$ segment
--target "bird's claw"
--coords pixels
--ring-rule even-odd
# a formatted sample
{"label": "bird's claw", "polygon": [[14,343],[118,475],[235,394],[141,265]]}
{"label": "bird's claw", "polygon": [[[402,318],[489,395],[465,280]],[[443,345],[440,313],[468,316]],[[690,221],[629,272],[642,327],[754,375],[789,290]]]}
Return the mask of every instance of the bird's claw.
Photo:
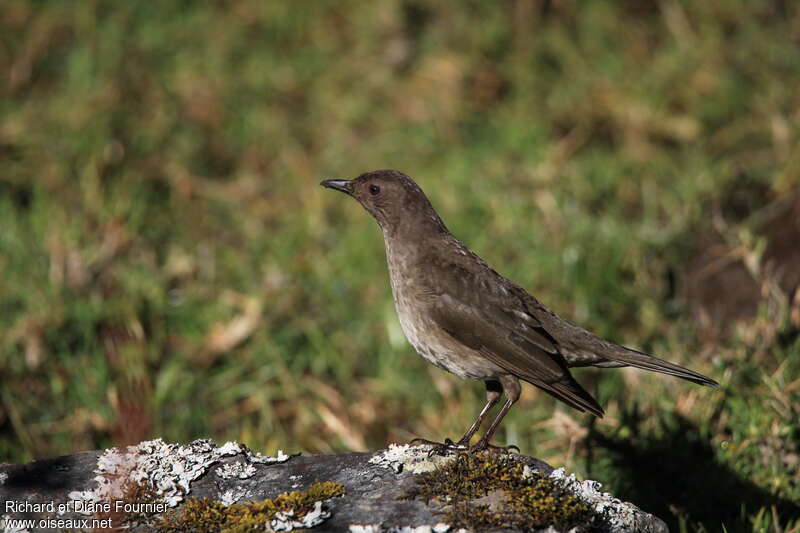
{"label": "bird's claw", "polygon": [[409,444],[414,446],[419,445],[428,445],[432,447],[428,454],[431,455],[438,454],[443,455],[449,452],[466,452],[470,449],[466,445],[459,443],[454,443],[450,438],[446,438],[443,443],[420,438],[413,438]]}
{"label": "bird's claw", "polygon": [[517,445],[497,446],[482,440],[471,446],[459,441],[455,443],[450,438],[446,438],[443,443],[420,438],[416,438],[410,441],[410,445],[427,445],[432,447],[428,456],[436,454],[443,455],[451,452],[472,454],[487,451],[494,453],[520,453],[520,449]]}
{"label": "bird's claw", "polygon": [[473,445],[468,448],[468,453],[476,453],[485,451],[489,451],[495,453],[511,453],[513,449],[516,453],[520,453],[520,449],[517,445],[513,445],[499,446],[490,444],[484,441],[479,441],[474,445]]}

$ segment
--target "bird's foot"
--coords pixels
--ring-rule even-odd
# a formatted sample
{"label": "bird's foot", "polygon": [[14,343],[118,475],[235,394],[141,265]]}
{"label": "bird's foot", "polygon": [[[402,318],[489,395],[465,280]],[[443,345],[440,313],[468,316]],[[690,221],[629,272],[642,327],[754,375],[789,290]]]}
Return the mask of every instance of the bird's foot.
{"label": "bird's foot", "polygon": [[443,443],[442,443],[421,438],[414,438],[409,444],[414,446],[419,445],[428,445],[432,447],[429,453],[432,454],[443,454],[451,452],[466,452],[469,448],[464,444],[460,443],[455,443],[447,437]]}
{"label": "bird's foot", "polygon": [[447,438],[445,440],[443,443],[422,438],[415,438],[410,441],[409,445],[415,445],[413,446],[420,445],[443,446],[447,447],[455,445],[451,439]]}
{"label": "bird's foot", "polygon": [[514,445],[500,446],[492,445],[486,441],[480,440],[477,443],[467,448],[467,453],[476,453],[486,451],[494,453],[502,453],[507,454],[512,453],[512,449],[516,453],[520,452],[519,446]]}

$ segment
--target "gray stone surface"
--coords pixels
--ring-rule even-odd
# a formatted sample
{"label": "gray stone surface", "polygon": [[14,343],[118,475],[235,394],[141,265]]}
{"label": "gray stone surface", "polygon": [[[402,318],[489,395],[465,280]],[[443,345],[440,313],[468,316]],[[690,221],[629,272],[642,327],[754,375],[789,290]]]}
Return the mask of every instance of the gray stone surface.
{"label": "gray stone surface", "polygon": [[[232,442],[220,447],[206,439],[186,445],[167,444],[158,439],[122,450],[111,449],[100,452],[86,452],[23,464],[0,464],[0,530],[14,531],[9,520],[24,518],[36,521],[31,531],[48,530],[47,525],[74,527],[103,525],[92,520],[116,514],[97,512],[102,504],[120,500],[128,480],[155,487],[163,508],[180,506],[188,497],[208,497],[228,504],[272,498],[283,492],[307,489],[315,480],[341,482],[346,488],[345,496],[324,502],[313,517],[314,531],[452,531],[436,513],[436,507],[417,500],[410,501],[399,498],[414,484],[414,477],[449,458],[428,453],[426,447],[395,446],[372,453],[348,453],[336,455],[267,457],[252,452],[242,445]],[[663,521],[599,491],[599,483],[589,480],[583,482],[534,458],[516,454],[516,459],[545,475],[551,475],[581,497],[597,514],[592,530],[667,532]],[[271,526],[277,530],[292,526],[291,516],[275,522]],[[40,523],[41,519],[71,521]]]}

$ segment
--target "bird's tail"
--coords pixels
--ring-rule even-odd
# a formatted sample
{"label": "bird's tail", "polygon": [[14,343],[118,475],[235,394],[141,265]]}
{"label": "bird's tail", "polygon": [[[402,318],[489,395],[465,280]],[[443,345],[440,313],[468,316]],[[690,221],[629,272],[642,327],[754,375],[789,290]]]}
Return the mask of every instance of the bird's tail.
{"label": "bird's tail", "polygon": [[617,349],[610,358],[614,361],[626,365],[678,377],[698,384],[715,388],[719,386],[717,382],[699,373],[681,366],[648,354],[618,345]]}
{"label": "bird's tail", "polygon": [[576,381],[567,373],[560,381],[549,383],[536,379],[531,379],[523,378],[546,392],[552,396],[566,403],[577,410],[590,413],[600,418],[604,416],[604,411],[592,396]]}

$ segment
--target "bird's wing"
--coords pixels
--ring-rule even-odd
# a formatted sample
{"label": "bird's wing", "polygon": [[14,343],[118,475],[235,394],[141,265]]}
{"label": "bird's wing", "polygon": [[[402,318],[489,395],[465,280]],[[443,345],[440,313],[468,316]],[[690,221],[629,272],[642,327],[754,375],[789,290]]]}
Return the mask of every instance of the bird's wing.
{"label": "bird's wing", "polygon": [[433,260],[426,263],[430,268],[425,289],[429,314],[439,327],[460,343],[479,352],[508,372],[533,384],[574,407],[601,416],[603,412],[599,405],[571,376],[557,342],[548,334],[536,317],[528,313],[517,291],[521,290],[488,268],[475,271],[455,262],[443,263]]}

